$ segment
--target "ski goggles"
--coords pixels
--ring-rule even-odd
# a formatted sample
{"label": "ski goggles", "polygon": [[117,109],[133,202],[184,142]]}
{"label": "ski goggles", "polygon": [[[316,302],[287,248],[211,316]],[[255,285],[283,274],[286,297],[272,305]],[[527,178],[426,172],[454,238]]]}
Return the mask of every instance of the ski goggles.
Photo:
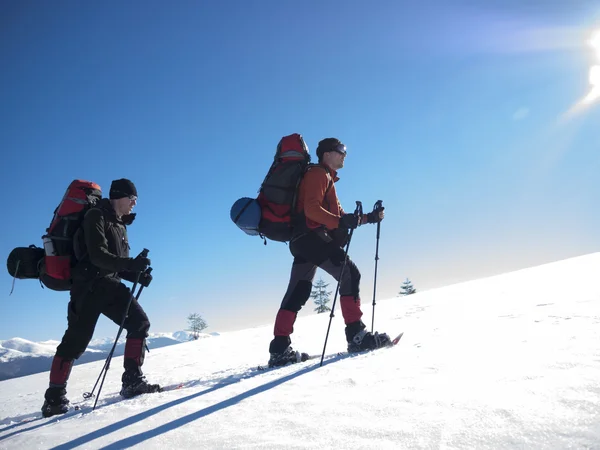
{"label": "ski goggles", "polygon": [[331,151],[334,151],[343,155],[346,156],[347,153],[345,145],[340,143],[341,144],[338,144],[331,149]]}

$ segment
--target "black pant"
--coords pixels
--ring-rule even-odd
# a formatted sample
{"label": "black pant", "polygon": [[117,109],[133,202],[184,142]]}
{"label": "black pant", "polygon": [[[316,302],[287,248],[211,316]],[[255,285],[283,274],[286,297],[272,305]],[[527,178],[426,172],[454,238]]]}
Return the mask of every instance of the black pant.
{"label": "black pant", "polygon": [[344,262],[345,250],[339,247],[339,243],[315,232],[310,232],[290,242],[290,250],[294,258],[289,283],[276,318],[274,329],[274,339],[270,342],[269,353],[281,353],[290,345],[295,321],[298,313],[310,297],[314,277],[319,267],[331,275],[334,279],[340,283],[340,306],[346,327],[347,340],[350,340],[364,325],[361,320],[362,312],[360,308],[359,289],[361,275],[357,267],[351,259],[347,256],[344,270],[342,275],[342,267]]}
{"label": "black pant", "polygon": [[340,296],[348,296],[359,297],[359,287],[361,275],[355,263],[347,256],[346,263],[342,279],[342,268],[344,260],[345,252],[335,241],[327,242],[315,232],[311,232],[290,243],[290,251],[294,257],[288,288],[281,304],[282,309],[298,312],[306,303],[312,290],[312,283],[318,267],[330,274],[335,280],[340,282]]}
{"label": "black pant", "polygon": [[[132,292],[117,278],[102,278],[90,283],[75,283],[71,290],[71,299],[68,306],[68,327],[57,350],[56,355],[65,359],[78,359],[84,352],[93,336],[96,324],[100,314],[103,314],[118,325],[120,325]],[[148,317],[137,301],[133,298],[123,327],[127,330],[127,338],[146,339],[150,325]]]}

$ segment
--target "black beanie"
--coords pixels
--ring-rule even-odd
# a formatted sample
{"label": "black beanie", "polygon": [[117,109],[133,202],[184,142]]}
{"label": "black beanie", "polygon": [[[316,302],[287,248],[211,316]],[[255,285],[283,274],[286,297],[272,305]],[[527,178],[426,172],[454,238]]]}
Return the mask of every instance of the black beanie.
{"label": "black beanie", "polygon": [[112,181],[109,195],[110,199],[118,199],[131,196],[132,195],[137,197],[137,191],[135,186],[132,181],[122,178],[124,179],[120,179]]}
{"label": "black beanie", "polygon": [[339,145],[343,145],[339,139],[335,138],[325,138],[319,142],[316,152],[318,159],[321,160],[324,153],[329,151],[333,151],[335,147]]}

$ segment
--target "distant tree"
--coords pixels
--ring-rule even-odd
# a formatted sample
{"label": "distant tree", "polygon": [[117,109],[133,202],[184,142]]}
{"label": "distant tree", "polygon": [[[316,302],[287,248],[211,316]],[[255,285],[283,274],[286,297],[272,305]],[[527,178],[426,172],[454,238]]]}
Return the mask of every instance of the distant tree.
{"label": "distant tree", "polygon": [[413,286],[410,280],[408,278],[402,283],[401,290],[399,293],[400,296],[405,296],[413,294],[417,292],[417,291]]}
{"label": "distant tree", "polygon": [[318,307],[313,310],[319,313],[323,313],[331,310],[330,306],[327,306],[330,301],[331,290],[330,292],[325,289],[330,285],[326,283],[320,278],[314,286],[312,291],[310,297],[314,299],[314,303]]}
{"label": "distant tree", "polygon": [[189,327],[187,331],[191,331],[191,336],[190,340],[197,340],[199,337],[199,333],[203,330],[208,326],[204,319],[197,313],[194,313],[189,315],[187,319],[188,321],[188,327]]}

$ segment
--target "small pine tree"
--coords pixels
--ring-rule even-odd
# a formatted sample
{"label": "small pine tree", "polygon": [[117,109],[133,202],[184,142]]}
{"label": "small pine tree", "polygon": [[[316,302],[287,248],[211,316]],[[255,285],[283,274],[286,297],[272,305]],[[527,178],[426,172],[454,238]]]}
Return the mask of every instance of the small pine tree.
{"label": "small pine tree", "polygon": [[407,277],[406,280],[402,283],[401,290],[399,294],[399,295],[404,296],[410,295],[416,293],[417,291],[413,286],[411,282]]}
{"label": "small pine tree", "polygon": [[323,313],[332,310],[327,304],[331,301],[330,300],[331,291],[326,290],[329,284],[325,283],[322,279],[319,279],[315,285],[311,293],[310,297],[314,299],[314,303],[318,307],[313,310],[319,313]]}
{"label": "small pine tree", "polygon": [[199,337],[199,333],[203,330],[208,327],[207,323],[205,321],[198,313],[194,313],[189,315],[187,319],[189,328],[187,330],[191,332],[191,336],[190,340],[197,340]]}

